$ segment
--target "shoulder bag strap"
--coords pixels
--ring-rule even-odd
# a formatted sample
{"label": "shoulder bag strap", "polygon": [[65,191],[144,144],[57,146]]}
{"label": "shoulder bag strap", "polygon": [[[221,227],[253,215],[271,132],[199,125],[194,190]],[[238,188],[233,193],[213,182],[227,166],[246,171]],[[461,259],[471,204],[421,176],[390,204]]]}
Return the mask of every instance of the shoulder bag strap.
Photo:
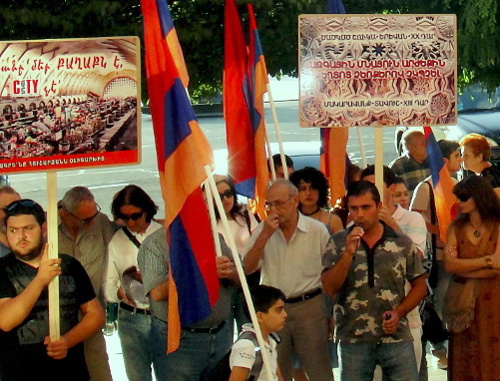
{"label": "shoulder bag strap", "polygon": [[[429,188],[429,198],[430,202],[429,204],[431,219],[431,224],[434,225],[437,223],[436,213],[436,209],[434,191],[433,187],[429,181],[426,181],[427,184]],[[431,234],[431,242],[432,252],[431,250],[432,258],[432,262],[434,266],[436,263],[436,255],[437,237],[435,234]]]}
{"label": "shoulder bag strap", "polygon": [[122,227],[122,229],[132,243],[139,249],[141,245],[141,244],[137,239],[126,227]]}

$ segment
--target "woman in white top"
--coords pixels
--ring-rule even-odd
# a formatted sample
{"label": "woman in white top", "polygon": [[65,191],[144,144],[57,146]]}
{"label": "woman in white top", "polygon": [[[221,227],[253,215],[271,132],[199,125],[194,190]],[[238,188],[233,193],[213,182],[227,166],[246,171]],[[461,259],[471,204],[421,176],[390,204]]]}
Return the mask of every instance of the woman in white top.
{"label": "woman in white top", "polygon": [[[243,254],[245,246],[253,230],[257,227],[258,223],[255,217],[247,209],[237,202],[237,198],[235,188],[231,179],[225,176],[218,175],[215,179],[218,192],[222,202],[226,216],[228,220],[232,236],[239,254]],[[242,325],[251,322],[245,311],[245,301],[241,289],[233,298],[232,317],[236,320],[238,333],[241,329]],[[259,283],[260,279],[260,273],[258,272],[246,277],[250,287]],[[226,234],[218,211],[216,210],[216,216],[218,223],[217,227],[219,232],[227,242]]]}

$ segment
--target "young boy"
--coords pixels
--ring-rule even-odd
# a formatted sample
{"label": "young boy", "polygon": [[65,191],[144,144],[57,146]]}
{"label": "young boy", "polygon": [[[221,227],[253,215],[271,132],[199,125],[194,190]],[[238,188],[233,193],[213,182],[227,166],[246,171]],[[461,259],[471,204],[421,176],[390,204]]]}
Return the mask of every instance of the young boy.
{"label": "young boy", "polygon": [[[287,315],[284,308],[286,298],[282,291],[276,288],[264,285],[260,285],[252,288],[251,292],[260,328],[264,339],[266,343],[265,348],[268,352],[271,365],[272,377],[268,377],[265,367],[263,363],[260,371],[255,381],[282,380],[277,364],[277,355],[276,342],[271,333],[278,331],[284,326],[285,320]],[[248,379],[249,374],[254,374],[259,371],[253,368],[256,361],[256,355],[257,351],[255,331],[252,324],[245,324],[242,328],[242,332],[238,340],[234,343],[231,351],[230,360],[231,375],[228,381],[243,381]]]}

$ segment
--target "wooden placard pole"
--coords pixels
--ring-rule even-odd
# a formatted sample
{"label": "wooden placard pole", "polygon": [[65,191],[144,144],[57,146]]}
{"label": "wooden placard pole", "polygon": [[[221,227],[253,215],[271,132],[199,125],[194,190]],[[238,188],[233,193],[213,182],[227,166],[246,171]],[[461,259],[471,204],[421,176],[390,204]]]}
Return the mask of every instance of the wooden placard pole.
{"label": "wooden placard pole", "polygon": [[383,169],[384,164],[383,161],[383,126],[374,126],[375,148],[375,184],[378,189],[380,194],[381,199],[382,203],[384,199],[384,192]]}
{"label": "wooden placard pole", "polygon": [[[240,257],[237,251],[236,245],[229,226],[228,220],[223,207],[222,202],[219,197],[208,199],[206,200],[209,204],[214,201],[219,212],[225,233],[225,240],[232,252],[234,262],[241,285],[244,296],[247,304],[251,319],[260,348],[266,348],[265,343],[258,321],[248,285]],[[217,189],[210,166],[205,166],[205,170],[207,177],[206,185],[211,188],[213,194],[218,194]],[[263,364],[269,377],[269,381],[274,379],[272,375],[268,350],[261,350]],[[213,225],[211,229],[216,230],[218,227]]]}
{"label": "wooden placard pole", "polygon": [[[58,258],[58,219],[57,196],[57,172],[51,171],[47,173],[47,241],[49,245],[48,258],[53,259]],[[60,316],[59,293],[59,276],[55,276],[51,281],[48,288],[49,294],[49,323],[50,341],[60,340]]]}

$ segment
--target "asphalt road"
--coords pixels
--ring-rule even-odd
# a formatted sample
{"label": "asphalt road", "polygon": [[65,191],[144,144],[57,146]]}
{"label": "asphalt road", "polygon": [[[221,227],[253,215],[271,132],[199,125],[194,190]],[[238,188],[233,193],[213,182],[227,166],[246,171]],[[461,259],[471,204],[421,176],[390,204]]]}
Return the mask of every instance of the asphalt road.
{"label": "asphalt road", "polygon": [[[157,168],[155,144],[152,129],[151,115],[142,114],[142,162],[138,165],[114,167],[103,167],[94,169],[61,171],[57,174],[58,199],[70,188],[77,185],[87,186],[91,189],[103,211],[109,215],[112,196],[118,191],[128,184],[135,184],[141,186],[157,203],[160,208],[157,216],[161,219],[164,215],[164,207],[162,201]],[[313,142],[319,140],[319,131],[315,128],[300,128],[298,124],[298,101],[282,101],[276,103],[276,107],[283,141],[302,142]],[[20,193],[23,198],[31,198],[39,202],[42,206],[46,207],[46,176],[44,172],[33,172],[35,173],[15,174],[10,176],[12,186]],[[219,150],[225,148],[225,131],[222,117],[200,117],[199,122],[214,150]],[[374,129],[370,127],[361,128],[367,163],[374,163]],[[384,163],[388,163],[396,157],[393,143],[394,135],[394,128],[384,128],[383,140],[384,144]],[[352,162],[361,165],[361,158],[356,129],[351,128],[348,146],[348,152]],[[271,143],[276,141],[271,113],[268,105],[266,105],[266,117]]]}

